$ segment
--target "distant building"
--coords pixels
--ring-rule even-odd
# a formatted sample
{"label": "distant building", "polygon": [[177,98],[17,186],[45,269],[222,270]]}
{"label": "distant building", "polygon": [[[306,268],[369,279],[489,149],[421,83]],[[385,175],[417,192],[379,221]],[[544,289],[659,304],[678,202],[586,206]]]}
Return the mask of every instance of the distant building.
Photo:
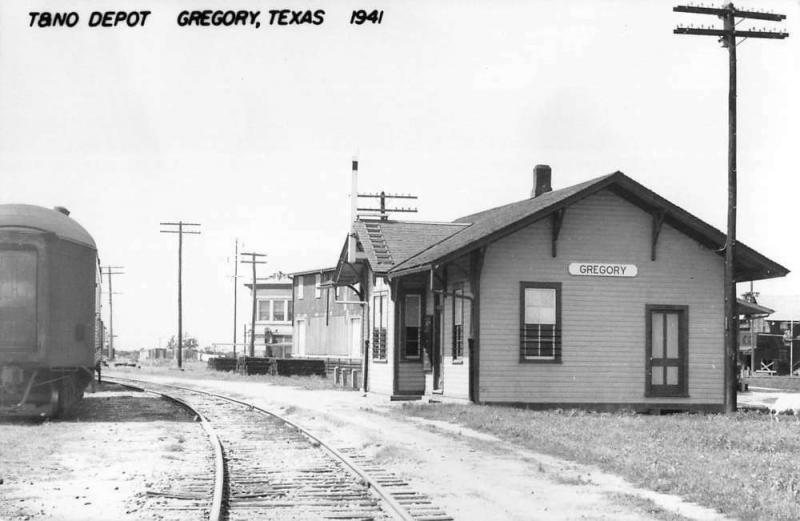
{"label": "distant building", "polygon": [[782,295],[755,295],[748,299],[757,301],[758,306],[771,312],[740,320],[740,337],[739,350],[743,368],[755,374],[770,375],[789,375],[791,365],[796,373],[800,368],[800,296]]}
{"label": "distant building", "polygon": [[330,362],[343,367],[360,368],[364,347],[364,306],[358,293],[360,289],[357,284],[352,287],[337,287],[332,284],[335,267],[292,273],[294,289],[294,306],[295,312],[293,350],[294,356],[301,357],[324,358]]}
{"label": "distant building", "polygon": [[[284,356],[291,355],[293,317],[294,313],[292,298],[292,280],[285,273],[279,272],[264,279],[256,280],[256,312],[254,348],[256,356]],[[248,318],[245,339],[245,352],[249,351],[250,339],[253,334],[251,327],[251,322]],[[252,283],[244,285],[252,292]],[[244,315],[250,317],[249,312]]]}

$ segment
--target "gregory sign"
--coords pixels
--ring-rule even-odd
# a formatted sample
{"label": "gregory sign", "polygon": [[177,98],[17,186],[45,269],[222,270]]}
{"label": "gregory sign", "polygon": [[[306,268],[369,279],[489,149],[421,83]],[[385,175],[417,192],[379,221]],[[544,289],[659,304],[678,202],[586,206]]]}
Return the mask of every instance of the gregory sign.
{"label": "gregory sign", "polygon": [[637,265],[629,264],[599,263],[588,262],[584,263],[577,262],[569,263],[569,272],[571,275],[582,276],[620,277],[635,277],[638,273]]}

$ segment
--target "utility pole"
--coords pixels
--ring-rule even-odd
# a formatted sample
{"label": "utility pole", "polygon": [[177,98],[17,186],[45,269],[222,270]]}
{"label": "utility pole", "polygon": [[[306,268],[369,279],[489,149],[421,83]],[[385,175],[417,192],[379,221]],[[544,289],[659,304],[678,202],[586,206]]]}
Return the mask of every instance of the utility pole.
{"label": "utility pole", "polygon": [[[177,227],[177,229],[172,229],[168,228],[159,232],[164,233],[173,233],[178,234],[178,241],[179,245],[178,252],[178,331],[177,360],[178,368],[182,368],[182,298],[182,247],[184,234],[200,234],[200,231],[193,227],[200,227],[199,223],[190,223],[180,221],[176,222],[161,222],[160,226]],[[188,230],[183,228],[188,226]]]}
{"label": "utility pole", "polygon": [[121,266],[100,266],[101,276],[105,273],[108,277],[108,287],[109,309],[109,351],[108,355],[109,359],[115,358],[113,342],[114,337],[113,328],[113,299],[112,276],[115,275],[123,275],[124,272],[113,270],[120,270],[125,268]]}
{"label": "utility pole", "polygon": [[251,326],[251,330],[249,346],[249,356],[254,357],[255,328],[256,312],[256,307],[257,303],[256,298],[256,281],[257,279],[256,264],[266,264],[266,261],[256,260],[267,255],[253,252],[242,252],[241,256],[250,256],[250,260],[242,260],[241,263],[250,264],[252,265],[252,305]]}
{"label": "utility pole", "polygon": [[239,246],[237,237],[235,244],[235,254],[234,267],[235,271],[234,276],[234,300],[233,323],[233,350],[234,360],[236,357],[237,329],[237,301],[238,279],[238,259],[239,253],[238,248]]}
{"label": "utility pole", "polygon": [[[386,207],[386,199],[408,199],[415,200],[419,197],[408,194],[386,194],[383,190],[379,193],[357,194],[357,197],[362,198],[374,198],[379,199],[379,208],[361,207],[356,208],[357,211],[378,212],[380,220],[384,221],[388,220],[388,213],[416,213],[418,209],[409,207],[389,208]],[[357,171],[357,161],[354,161],[354,171]]]}
{"label": "utility pole", "polygon": [[738,10],[732,2],[720,8],[689,5],[677,6],[673,7],[674,12],[711,15],[721,18],[723,23],[722,29],[711,27],[678,27],[674,29],[674,34],[717,36],[723,47],[728,48],[729,60],[729,85],[728,116],[729,120],[727,240],[725,246],[724,295],[725,370],[724,411],[730,413],[737,411],[736,364],[738,355],[737,342],[736,286],[735,267],[737,190],[736,152],[737,146],[736,79],[736,54],[737,38],[785,39],[789,34],[781,31],[748,30],[736,30],[737,19],[752,19],[777,22],[785,19],[786,15],[763,12]]}

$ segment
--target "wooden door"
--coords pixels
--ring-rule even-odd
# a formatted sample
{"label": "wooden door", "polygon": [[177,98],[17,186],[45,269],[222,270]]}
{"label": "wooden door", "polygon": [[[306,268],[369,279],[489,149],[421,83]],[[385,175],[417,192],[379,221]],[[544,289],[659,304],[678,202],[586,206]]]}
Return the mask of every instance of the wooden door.
{"label": "wooden door", "polygon": [[361,358],[363,354],[363,344],[361,340],[362,335],[361,324],[361,318],[351,318],[350,321],[349,333],[350,339],[350,358]]}
{"label": "wooden door", "polygon": [[434,295],[434,312],[433,337],[432,355],[433,377],[433,389],[438,391],[442,389],[442,366],[443,326],[443,311],[439,295]]}
{"label": "wooden door", "polygon": [[646,396],[655,397],[688,396],[688,308],[684,306],[654,306],[648,305],[646,308],[647,332],[646,369],[645,378],[646,382],[645,391]]}
{"label": "wooden door", "polygon": [[302,356],[306,354],[306,320],[297,320],[297,338],[298,354]]}

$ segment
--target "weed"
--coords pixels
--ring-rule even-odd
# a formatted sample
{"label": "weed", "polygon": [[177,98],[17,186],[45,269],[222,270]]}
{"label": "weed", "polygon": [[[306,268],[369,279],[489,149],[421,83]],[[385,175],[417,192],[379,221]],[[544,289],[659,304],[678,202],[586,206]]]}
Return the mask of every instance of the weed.
{"label": "weed", "polygon": [[[767,414],[747,412],[730,415],[712,415],[682,414],[659,416],[634,415],[629,411],[618,413],[592,413],[572,410],[536,411],[505,407],[449,404],[432,405],[417,403],[394,409],[393,413],[450,422],[492,434],[515,445],[583,463],[595,464],[607,471],[622,475],[640,486],[680,496],[744,520],[767,519],[785,521],[800,519],[800,438],[795,422],[772,423]],[[677,519],[664,515],[658,519]],[[583,484],[580,479],[573,484]]]}

